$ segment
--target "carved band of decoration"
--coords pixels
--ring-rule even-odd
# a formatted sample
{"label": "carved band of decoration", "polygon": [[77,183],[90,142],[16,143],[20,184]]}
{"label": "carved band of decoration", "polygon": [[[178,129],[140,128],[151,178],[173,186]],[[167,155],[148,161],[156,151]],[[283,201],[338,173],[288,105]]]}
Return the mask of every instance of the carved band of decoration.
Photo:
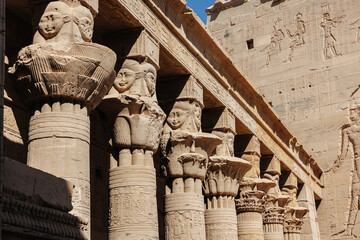
{"label": "carved band of decoration", "polygon": [[229,208],[220,208],[216,209],[207,209],[205,214],[206,234],[206,239],[210,240],[215,239],[238,240],[237,227],[237,221],[235,209]]}
{"label": "carved band of decoration", "polygon": [[248,190],[244,191],[241,191],[239,199],[236,199],[236,208],[237,212],[255,212],[262,213],[264,210],[266,196],[265,192],[256,190]]}
{"label": "carved band of decoration", "polygon": [[109,239],[139,239],[139,236],[146,236],[146,239],[158,239],[158,223],[156,203],[156,176],[154,167],[134,166],[127,166],[126,168],[120,167],[111,169],[109,174],[110,182],[109,186],[110,190],[109,196],[110,200],[109,235]]}
{"label": "carved band of decoration", "polygon": [[166,239],[169,240],[185,239],[194,240],[205,240],[205,231],[204,224],[205,226],[204,213],[203,196],[198,194],[190,193],[174,193],[165,196],[165,225]]}
{"label": "carved band of decoration", "polygon": [[88,223],[87,220],[72,215],[52,208],[48,208],[24,201],[16,200],[14,196],[3,196],[2,201],[3,206],[2,209],[2,218],[3,230],[6,230],[10,226],[15,226],[37,232],[41,235],[44,234],[44,237],[49,237],[49,235],[60,237],[75,239],[86,239],[86,235]]}
{"label": "carved band of decoration", "polygon": [[270,208],[266,209],[264,214],[263,219],[264,224],[281,224],[281,226],[284,222],[285,216],[285,209],[280,207],[272,207],[274,208]]}
{"label": "carved band of decoration", "polygon": [[[28,164],[34,167],[71,181],[75,186],[72,199],[74,208],[71,213],[85,218],[90,221],[90,183],[89,134],[89,122],[88,111],[94,109],[108,91],[113,82],[115,75],[113,68],[116,61],[116,55],[110,48],[90,42],[93,34],[94,18],[90,10],[77,0],[61,0],[50,2],[45,9],[41,17],[33,39],[33,44],[20,50],[16,63],[9,71],[15,76],[16,87],[20,97],[27,106],[31,107],[34,112],[30,122],[28,153]],[[89,228],[87,237],[90,238]]]}

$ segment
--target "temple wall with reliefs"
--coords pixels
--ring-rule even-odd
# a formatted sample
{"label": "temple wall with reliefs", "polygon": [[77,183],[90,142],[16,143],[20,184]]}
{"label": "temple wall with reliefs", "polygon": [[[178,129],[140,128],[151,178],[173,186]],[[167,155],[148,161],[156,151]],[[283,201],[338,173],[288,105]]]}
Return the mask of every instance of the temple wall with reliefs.
{"label": "temple wall with reliefs", "polygon": [[[359,89],[358,81],[360,74],[358,67],[359,63],[360,38],[359,2],[355,0],[332,1],[328,0],[262,1],[220,1],[207,9],[208,17],[207,25],[213,37],[217,39],[232,59],[243,71],[297,138],[298,146],[304,147],[324,171],[323,179],[325,188],[321,204],[309,201],[301,201],[310,208],[318,208],[317,216],[309,213],[309,221],[304,228],[310,229],[315,227],[314,219],[318,218],[321,239],[347,239],[359,236],[358,219],[358,163],[357,150],[358,132],[357,128]],[[314,198],[308,188],[302,196]],[[317,239],[318,236],[311,236],[309,231],[307,239]]]}

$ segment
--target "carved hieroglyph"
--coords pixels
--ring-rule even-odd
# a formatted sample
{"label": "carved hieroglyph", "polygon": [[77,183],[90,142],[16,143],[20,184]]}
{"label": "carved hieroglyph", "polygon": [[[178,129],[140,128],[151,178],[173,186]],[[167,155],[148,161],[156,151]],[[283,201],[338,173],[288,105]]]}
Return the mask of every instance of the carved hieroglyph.
{"label": "carved hieroglyph", "polygon": [[194,240],[206,240],[205,229],[204,208],[202,190],[202,181],[204,180],[208,164],[209,156],[217,145],[222,141],[215,135],[201,132],[202,92],[201,86],[197,83],[195,78],[190,77],[181,91],[179,96],[177,96],[169,114],[165,125],[163,135],[161,139],[161,145],[162,151],[165,157],[165,164],[164,168],[168,179],[168,185],[166,186],[165,207],[165,234],[167,240],[185,239]]}
{"label": "carved hieroglyph", "polygon": [[323,20],[320,24],[320,26],[323,30],[324,31],[323,40],[324,38],[323,47],[323,55],[325,60],[331,59],[335,57],[342,55],[337,50],[335,45],[337,41],[335,37],[332,32],[333,27],[335,29],[338,24],[342,22],[342,19],[346,16],[344,15],[343,15],[339,17],[331,18],[330,15],[329,11],[328,6],[324,6],[324,7],[327,11],[326,10],[323,14]]}
{"label": "carved hieroglyph", "polygon": [[[155,91],[157,75],[156,67],[152,64],[147,62],[145,58],[140,57],[138,51],[133,51],[125,60],[115,80],[113,87],[101,103],[100,108],[107,116],[108,122],[108,127],[112,140],[112,145],[115,155],[110,159],[109,190],[110,205],[109,214],[109,239],[113,240],[118,239],[159,239],[158,232],[157,204],[156,199],[156,176],[153,159],[153,155],[157,150],[165,116],[165,114],[157,104]],[[140,37],[134,45],[143,44]]]}
{"label": "carved hieroglyph", "polygon": [[[115,53],[108,48],[91,42],[94,22],[93,16],[89,9],[81,5],[79,1],[67,1],[63,0],[49,3],[40,19],[37,30],[34,36],[33,44],[24,48],[19,52],[17,62],[10,71],[15,75],[17,90],[24,103],[32,108],[34,113],[30,120],[28,152],[28,165],[42,170],[71,181],[75,186],[72,198],[74,207],[72,213],[90,221],[90,173],[89,150],[89,122],[88,111],[94,108],[110,88],[114,79],[114,67],[116,59]],[[89,224],[85,232],[90,230]]]}
{"label": "carved hieroglyph", "polygon": [[358,87],[351,95],[349,102],[349,123],[342,126],[341,131],[341,150],[339,155],[337,159],[332,166],[327,172],[331,171],[336,172],[337,170],[342,164],[346,158],[348,152],[352,152],[353,156],[352,158],[354,169],[352,176],[351,188],[349,202],[350,203],[347,214],[345,225],[345,229],[332,235],[337,236],[343,235],[346,236],[353,236],[353,231],[356,219],[358,214],[359,208],[360,186],[360,160],[359,156],[360,148],[360,140],[359,136],[360,130],[360,100],[359,91],[360,87]]}
{"label": "carved hieroglyph", "polygon": [[229,120],[234,119],[229,111],[226,108],[222,113],[212,133],[217,136],[222,140],[222,143],[217,146],[214,152],[214,155],[210,157],[209,164],[204,184],[204,188],[206,199],[205,221],[206,225],[206,240],[213,240],[224,239],[231,240],[238,240],[237,229],[237,222],[235,206],[235,197],[237,196],[240,182],[247,171],[251,169],[250,163],[240,158],[234,157],[234,131],[231,127]]}

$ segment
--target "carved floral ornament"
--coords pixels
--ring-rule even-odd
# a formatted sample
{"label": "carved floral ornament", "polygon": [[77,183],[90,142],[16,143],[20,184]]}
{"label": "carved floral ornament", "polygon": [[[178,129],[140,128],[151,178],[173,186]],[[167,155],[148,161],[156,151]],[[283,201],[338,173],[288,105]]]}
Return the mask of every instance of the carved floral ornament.
{"label": "carved floral ornament", "polygon": [[104,46],[91,42],[94,21],[90,10],[81,5],[79,1],[69,1],[62,0],[49,3],[40,19],[38,26],[38,31],[34,34],[33,44],[26,47],[20,50],[17,61],[8,71],[15,75],[17,84],[23,101],[28,104],[50,96],[56,98],[60,97],[71,100],[79,101],[88,105],[90,109],[94,108],[109,90],[115,77],[115,73],[113,69],[116,61],[116,55],[112,50]]}

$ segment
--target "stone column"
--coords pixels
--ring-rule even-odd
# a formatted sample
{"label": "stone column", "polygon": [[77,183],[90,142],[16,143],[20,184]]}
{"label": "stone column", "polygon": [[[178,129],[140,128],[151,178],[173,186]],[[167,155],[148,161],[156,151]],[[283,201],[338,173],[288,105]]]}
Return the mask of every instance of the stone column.
{"label": "stone column", "polygon": [[198,84],[196,79],[191,76],[185,83],[185,85],[175,100],[170,102],[171,110],[168,116],[161,141],[162,150],[165,157],[165,163],[166,175],[168,179],[168,184],[166,188],[165,203],[165,232],[167,240],[184,239],[190,239],[205,240],[204,197],[202,193],[202,181],[204,180],[207,168],[209,155],[221,141],[217,136],[207,133],[201,133],[201,116],[203,104],[202,95],[203,94],[202,87]]}
{"label": "stone column", "polygon": [[240,192],[240,198],[236,200],[237,221],[238,225],[238,240],[262,240],[264,239],[262,214],[264,210],[265,205],[266,193],[262,191],[254,190],[246,190]]}
{"label": "stone column", "polygon": [[[237,221],[235,205],[235,197],[237,196],[240,182],[247,171],[251,169],[250,163],[240,158],[234,157],[234,145],[235,119],[233,115],[226,109],[221,110],[220,117],[213,128],[212,134],[216,135],[222,140],[221,144],[217,146],[213,156],[211,156],[207,173],[205,180],[205,187],[204,187],[206,199],[205,221],[206,227],[206,240],[220,240],[224,239],[229,240],[238,240],[237,227]],[[208,122],[212,120],[210,114],[217,116],[220,114],[215,114],[211,111],[207,109],[207,113],[204,118]]]}
{"label": "stone column", "polygon": [[263,174],[263,178],[274,181],[276,185],[268,191],[266,204],[265,205],[265,211],[263,216],[264,230],[264,240],[284,240],[284,232],[283,227],[285,216],[285,207],[289,200],[289,196],[282,195],[279,186],[279,177],[281,174],[281,165],[279,159],[273,155],[262,157],[262,161],[268,164]]}
{"label": "stone column", "polygon": [[245,174],[245,176],[240,184],[240,198],[236,200],[236,205],[238,225],[238,240],[245,240],[252,239],[257,240],[264,240],[263,223],[263,219],[262,215],[265,209],[265,202],[267,197],[266,195],[270,188],[274,187],[276,185],[273,181],[266,179],[260,179],[260,143],[255,135],[247,135],[245,136],[239,136],[237,140],[238,140],[236,147],[238,156],[249,161],[252,165],[252,169]]}
{"label": "stone column", "polygon": [[[71,181],[75,186],[72,197],[73,203],[73,214],[82,217],[90,223],[90,175],[89,142],[90,131],[89,118],[89,111],[96,107],[103,97],[108,91],[113,82],[115,75],[113,68],[116,61],[116,54],[108,48],[91,42],[93,32],[94,20],[91,10],[77,0],[71,1],[60,0],[49,3],[41,17],[37,30],[34,35],[33,44],[24,48],[19,52],[17,62],[10,71],[14,73],[20,96],[26,105],[32,108],[33,114],[30,120],[28,150],[28,165]],[[87,225],[88,238],[90,228]]]}
{"label": "stone column", "polygon": [[303,219],[308,210],[307,208],[301,207],[298,205],[297,198],[297,191],[298,189],[296,177],[291,171],[286,178],[282,188],[282,194],[290,197],[289,202],[286,208],[286,215],[284,225],[284,240],[300,240],[301,229],[303,225]]}
{"label": "stone column", "polygon": [[[147,40],[156,43],[146,32],[142,31],[130,52],[126,57],[111,89],[108,95],[104,97],[99,109],[106,114],[108,127],[112,139],[113,155],[110,161],[109,180],[109,200],[110,204],[109,215],[109,240],[149,239],[154,240],[159,239],[156,192],[156,174],[152,155],[157,151],[164,120],[166,116],[157,103],[155,94],[158,64],[149,57],[149,52],[139,46],[143,44],[147,45]],[[159,55],[151,57],[158,59]],[[158,52],[156,48],[153,52]],[[126,37],[126,31],[123,36]]]}

